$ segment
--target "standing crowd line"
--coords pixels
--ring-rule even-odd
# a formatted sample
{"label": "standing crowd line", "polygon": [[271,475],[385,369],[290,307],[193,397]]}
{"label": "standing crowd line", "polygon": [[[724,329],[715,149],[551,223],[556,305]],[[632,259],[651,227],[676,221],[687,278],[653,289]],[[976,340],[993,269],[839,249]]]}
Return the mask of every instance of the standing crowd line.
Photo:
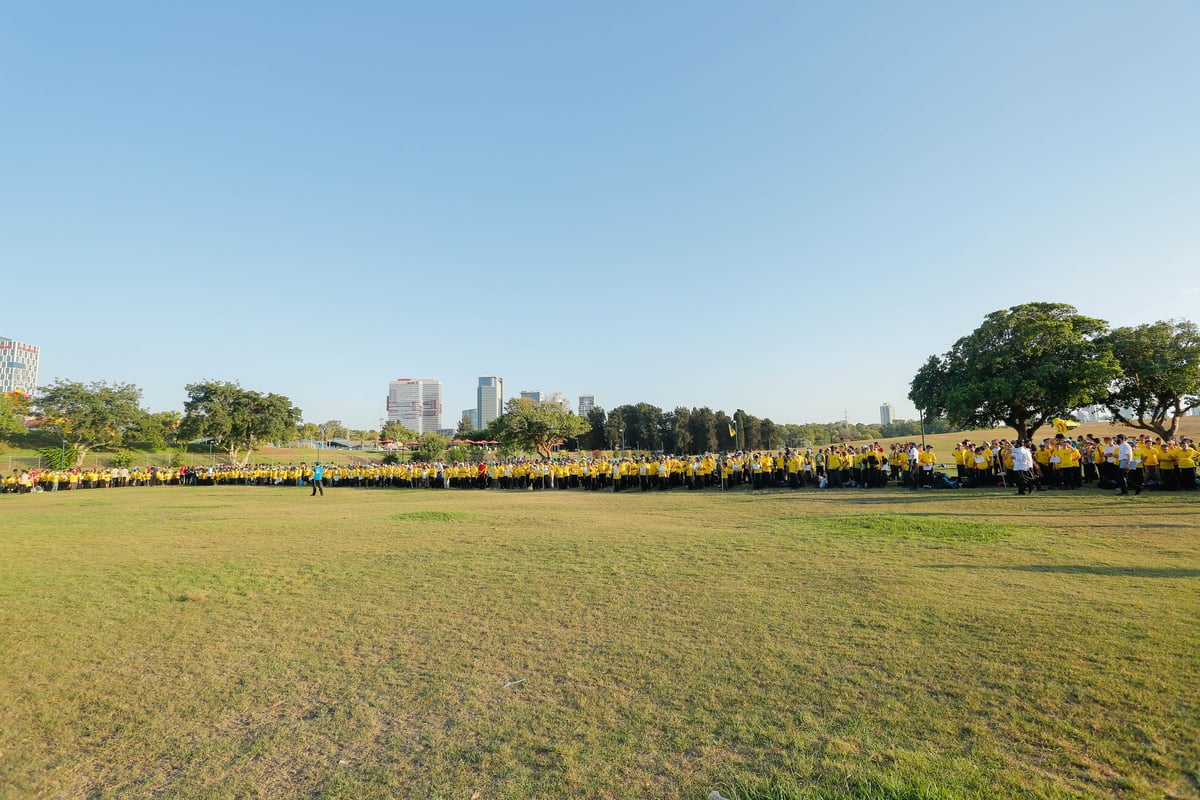
{"label": "standing crowd line", "polygon": [[893,483],[913,489],[1013,487],[1022,495],[1034,491],[1078,489],[1088,485],[1139,493],[1144,489],[1196,490],[1196,464],[1200,455],[1191,439],[1153,440],[1149,437],[1068,437],[1062,434],[1038,442],[1001,439],[980,443],[961,441],[953,450],[954,475],[945,472],[931,445],[907,444],[785,448],[780,450],[687,456],[597,457],[492,460],[475,463],[326,464],[181,466],[177,467],[17,470],[0,480],[0,491],[13,493],[127,487],[149,487],[186,485],[311,486],[314,496],[328,488],[487,489],[514,490],[577,489],[612,492],[722,489],[813,488],[833,490],[883,488]]}

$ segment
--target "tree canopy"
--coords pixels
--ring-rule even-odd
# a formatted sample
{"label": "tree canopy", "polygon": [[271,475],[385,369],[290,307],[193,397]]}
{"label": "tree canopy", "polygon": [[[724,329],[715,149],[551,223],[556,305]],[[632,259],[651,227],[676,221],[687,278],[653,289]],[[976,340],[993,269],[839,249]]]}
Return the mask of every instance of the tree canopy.
{"label": "tree canopy", "polygon": [[1159,321],[1152,324],[1114,329],[1105,339],[1120,366],[1121,372],[1104,403],[1116,422],[1153,432],[1165,439],[1173,438],[1181,418],[1191,409],[1200,405],[1200,328],[1190,321]]}
{"label": "tree canopy", "polygon": [[25,433],[26,429],[22,419],[25,413],[29,412],[30,402],[28,396],[21,391],[14,391],[0,393],[0,442],[14,436]]}
{"label": "tree canopy", "polygon": [[184,405],[185,412],[180,428],[182,434],[190,438],[212,438],[215,445],[228,453],[230,463],[244,463],[256,445],[264,443],[283,443],[294,435],[302,414],[287,397],[272,393],[266,394],[244,389],[237,383],[210,380],[185,386],[188,397]]}
{"label": "tree canopy", "polygon": [[544,457],[549,458],[553,447],[570,438],[578,436],[591,430],[587,419],[573,414],[553,405],[540,404],[530,398],[513,398],[506,402],[505,412],[497,422],[498,439],[506,445],[519,449],[535,451]]}
{"label": "tree canopy", "polygon": [[46,420],[44,428],[55,431],[74,447],[77,456],[76,464],[81,463],[90,450],[121,447],[130,435],[139,430],[147,413],[140,407],[141,389],[134,385],[99,381],[88,384],[60,379],[51,385],[42,388],[36,402],[36,409]]}
{"label": "tree canopy", "polygon": [[404,444],[416,440],[416,433],[406,428],[399,421],[389,421],[384,426],[381,432],[381,438],[390,440]]}
{"label": "tree canopy", "polygon": [[414,461],[431,462],[440,460],[444,455],[450,443],[450,438],[435,432],[428,432],[418,438],[418,445],[412,451]]}
{"label": "tree canopy", "polygon": [[947,417],[952,424],[987,427],[1002,421],[1016,430],[1018,438],[1030,438],[1036,430],[1052,418],[1106,399],[1111,382],[1119,376],[1121,367],[1102,338],[1108,329],[1105,321],[1083,316],[1070,305],[1037,301],[990,313],[974,332],[958,340],[947,354],[931,357],[912,380],[908,397],[928,414]]}

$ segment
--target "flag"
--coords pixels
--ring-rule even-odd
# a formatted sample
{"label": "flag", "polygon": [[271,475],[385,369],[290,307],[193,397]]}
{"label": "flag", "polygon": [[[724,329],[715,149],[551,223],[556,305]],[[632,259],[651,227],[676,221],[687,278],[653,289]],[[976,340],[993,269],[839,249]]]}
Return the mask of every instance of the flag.
{"label": "flag", "polygon": [[1059,418],[1054,418],[1052,424],[1058,434],[1066,434],[1072,428],[1077,427],[1080,423],[1073,420],[1066,420]]}
{"label": "flag", "polygon": [[737,434],[735,426],[733,422],[728,423],[729,436],[736,439]]}

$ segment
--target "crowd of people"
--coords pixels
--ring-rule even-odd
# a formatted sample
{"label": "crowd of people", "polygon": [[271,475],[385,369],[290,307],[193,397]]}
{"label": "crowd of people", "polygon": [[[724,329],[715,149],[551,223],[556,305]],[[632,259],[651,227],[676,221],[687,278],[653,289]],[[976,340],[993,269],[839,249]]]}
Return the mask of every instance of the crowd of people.
{"label": "crowd of people", "polygon": [[930,444],[871,444],[685,456],[592,457],[496,460],[473,463],[267,464],[129,468],[125,467],[30,470],[16,470],[2,478],[1,491],[23,493],[121,487],[150,487],[176,485],[312,486],[313,490],[344,487],[531,490],[576,489],[599,491],[648,491],[765,488],[873,489],[896,484],[914,489],[1010,487],[1023,494],[1035,491],[1079,489],[1086,485],[1139,493],[1144,489],[1196,490],[1196,467],[1200,454],[1191,440],[1080,436],[1076,439],[1060,434],[1039,442],[999,439],[979,443],[963,440],[953,449],[954,474],[940,461]]}

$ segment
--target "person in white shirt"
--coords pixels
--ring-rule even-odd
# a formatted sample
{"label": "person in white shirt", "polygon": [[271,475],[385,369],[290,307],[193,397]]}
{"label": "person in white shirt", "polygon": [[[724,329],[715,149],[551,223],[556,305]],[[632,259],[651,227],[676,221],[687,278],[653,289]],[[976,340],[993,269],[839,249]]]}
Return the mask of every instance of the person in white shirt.
{"label": "person in white shirt", "polygon": [[[1122,433],[1117,436],[1117,459],[1119,492],[1120,496],[1127,495],[1135,467],[1133,450],[1132,445]],[[1139,485],[1134,485],[1135,495],[1140,495],[1143,488]]]}
{"label": "person in white shirt", "polygon": [[1026,440],[1019,440],[1012,452],[1013,468],[1019,495],[1031,494],[1035,483],[1033,472],[1034,463],[1032,453]]}

